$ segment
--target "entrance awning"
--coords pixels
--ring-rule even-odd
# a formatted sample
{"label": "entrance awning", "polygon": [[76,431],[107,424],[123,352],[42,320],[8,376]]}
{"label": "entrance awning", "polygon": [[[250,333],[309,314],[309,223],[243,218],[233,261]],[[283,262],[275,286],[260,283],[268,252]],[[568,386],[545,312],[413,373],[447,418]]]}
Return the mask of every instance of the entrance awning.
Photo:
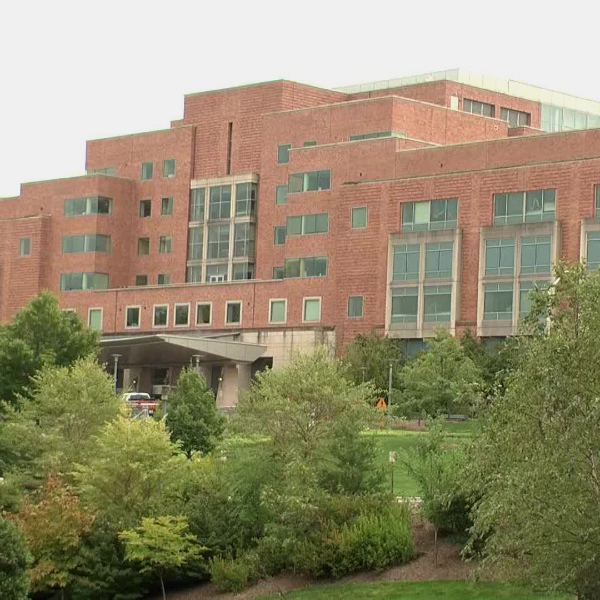
{"label": "entrance awning", "polygon": [[200,355],[200,362],[217,362],[252,363],[266,351],[266,346],[255,344],[222,340],[217,338],[163,334],[153,334],[127,337],[119,337],[105,338],[100,341],[100,362],[112,362],[112,355],[119,354],[119,367],[130,367],[156,365],[173,365],[190,363],[194,355]]}

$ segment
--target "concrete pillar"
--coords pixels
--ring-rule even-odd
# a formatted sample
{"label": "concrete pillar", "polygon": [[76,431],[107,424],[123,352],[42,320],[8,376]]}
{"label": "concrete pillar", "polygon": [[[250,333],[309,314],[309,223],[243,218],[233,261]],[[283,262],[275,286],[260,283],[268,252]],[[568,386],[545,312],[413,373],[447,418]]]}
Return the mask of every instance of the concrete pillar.
{"label": "concrete pillar", "polygon": [[152,368],[148,367],[143,367],[139,369],[138,391],[148,393],[152,396]]}
{"label": "concrete pillar", "polygon": [[251,384],[251,363],[237,363],[236,368],[237,368],[238,386],[238,401],[240,393],[241,393],[249,389]]}

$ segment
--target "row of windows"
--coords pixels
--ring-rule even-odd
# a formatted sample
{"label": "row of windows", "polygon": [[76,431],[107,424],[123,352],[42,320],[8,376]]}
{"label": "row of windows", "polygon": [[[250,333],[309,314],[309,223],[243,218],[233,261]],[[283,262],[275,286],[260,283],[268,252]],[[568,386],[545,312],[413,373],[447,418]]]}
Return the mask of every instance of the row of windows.
{"label": "row of windows", "polygon": [[100,196],[89,196],[80,198],[66,199],[64,203],[64,216],[68,217],[95,214],[112,214],[112,198]]}
{"label": "row of windows", "polygon": [[[174,207],[174,201],[173,197],[161,197],[161,205],[160,214],[163,216],[172,215]],[[144,199],[140,201],[139,217],[146,218],[151,217],[152,211],[152,199]]]}
{"label": "row of windows", "polygon": [[[453,242],[437,242],[425,244],[425,278],[450,278],[452,274],[452,264]],[[393,270],[392,281],[408,280],[419,279],[420,247],[417,243],[416,245],[395,245],[393,249]]]}
{"label": "row of windows", "polygon": [[[172,235],[163,235],[159,237],[159,243],[158,252],[162,254],[172,253]],[[150,254],[150,237],[144,237],[142,238],[138,238],[137,252],[138,256],[144,256]]]}
{"label": "row of windows", "polygon": [[[163,178],[171,178],[175,177],[176,168],[176,164],[175,159],[167,159],[163,161]],[[141,180],[149,180],[153,178],[154,172],[154,161],[147,161],[142,163],[141,168]]]}
{"label": "row of windows", "polygon": [[[228,276],[229,266],[226,262],[222,264],[214,264],[206,266],[206,283],[218,283],[228,281]],[[254,279],[254,264],[249,262],[236,263],[232,265],[232,280],[235,281]],[[202,283],[202,265],[193,265],[187,267],[187,283]]]}
{"label": "row of windows", "polygon": [[[548,236],[539,236],[523,237],[521,241],[521,250],[520,273],[522,274],[550,272],[551,250],[552,238]],[[503,239],[499,240],[486,240],[485,257],[485,276],[508,275],[513,275],[514,267],[515,241],[511,239]]]}
{"label": "row of windows", "polygon": [[[208,219],[212,220],[217,219],[227,219],[231,218],[232,214],[231,206],[232,202],[232,185],[210,186],[209,194]],[[235,196],[235,209],[233,213],[234,217],[254,216],[256,212],[257,188],[257,184],[253,183],[242,183],[236,185]],[[193,222],[201,222],[205,220],[205,188],[195,188],[191,190],[190,203],[190,215],[189,220]]]}
{"label": "row of windows", "polygon": [[84,235],[80,235],[64,236],[62,239],[62,253],[68,253],[91,252],[100,252],[109,253],[111,250],[111,236],[98,234],[88,234]]}
{"label": "row of windows", "polygon": [[[230,224],[213,224],[208,226],[207,259],[229,258],[230,246]],[[255,250],[255,240],[256,232],[254,223],[235,223],[234,228],[233,251],[233,258],[254,258]],[[204,227],[189,227],[188,260],[198,260],[203,258]]]}
{"label": "row of windows", "polygon": [[[529,126],[531,122],[531,117],[530,113],[509,108],[501,107],[501,112],[500,116],[501,120],[508,122],[511,127]],[[465,98],[463,101],[463,111],[471,114],[475,114],[488,117],[495,117],[495,106],[492,104]]]}
{"label": "row of windows", "polygon": [[96,289],[108,289],[109,285],[109,274],[93,272],[72,272],[70,273],[62,273],[60,277],[60,290],[63,291]]}
{"label": "row of windows", "polygon": [[327,276],[327,257],[308,257],[306,258],[291,258],[285,260],[284,266],[280,267],[273,267],[273,279],[319,277],[323,277]]}
{"label": "row of windows", "polygon": [[89,169],[86,172],[87,175],[103,174],[108,175],[114,176],[116,173],[116,171],[114,167],[105,167],[101,168]]}
{"label": "row of windows", "polygon": [[[318,214],[292,216],[287,218],[286,225],[278,226],[274,226],[274,244],[279,245],[284,244],[286,240],[286,235],[303,235],[319,233],[327,233],[329,229],[329,220],[328,213],[316,213]],[[367,207],[353,207],[351,213],[351,228],[356,229],[366,228],[367,224]]]}
{"label": "row of windows", "polygon": [[[157,282],[158,285],[169,285],[171,282],[171,278],[170,274],[163,273],[159,274],[158,273]],[[148,275],[136,275],[135,282],[135,286],[147,286],[149,282],[148,279]]]}

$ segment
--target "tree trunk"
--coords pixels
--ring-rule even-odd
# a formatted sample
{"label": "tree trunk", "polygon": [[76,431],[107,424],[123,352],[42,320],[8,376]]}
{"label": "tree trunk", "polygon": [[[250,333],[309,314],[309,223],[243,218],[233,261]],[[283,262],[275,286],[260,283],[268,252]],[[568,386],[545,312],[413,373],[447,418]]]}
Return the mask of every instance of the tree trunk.
{"label": "tree trunk", "polygon": [[159,574],[163,598],[163,600],[166,600],[166,594],[163,579],[162,574]]}

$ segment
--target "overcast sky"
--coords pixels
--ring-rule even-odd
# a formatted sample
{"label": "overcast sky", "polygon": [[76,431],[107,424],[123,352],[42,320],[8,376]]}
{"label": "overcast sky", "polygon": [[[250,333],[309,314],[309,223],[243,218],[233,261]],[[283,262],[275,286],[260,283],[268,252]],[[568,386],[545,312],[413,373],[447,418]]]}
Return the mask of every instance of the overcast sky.
{"label": "overcast sky", "polygon": [[143,1],[128,0],[93,2],[6,0],[0,3],[0,197],[18,195],[20,183],[83,174],[85,163],[85,140],[170,127],[170,120],[182,117],[183,94],[282,78],[328,87],[334,87],[453,68],[487,72],[501,78],[518,80],[600,101],[600,73],[597,67],[599,7],[593,2],[570,1],[566,4],[534,0],[491,2],[437,2],[394,0],[361,2],[329,0],[288,2],[218,0],[185,2],[177,0]]}

